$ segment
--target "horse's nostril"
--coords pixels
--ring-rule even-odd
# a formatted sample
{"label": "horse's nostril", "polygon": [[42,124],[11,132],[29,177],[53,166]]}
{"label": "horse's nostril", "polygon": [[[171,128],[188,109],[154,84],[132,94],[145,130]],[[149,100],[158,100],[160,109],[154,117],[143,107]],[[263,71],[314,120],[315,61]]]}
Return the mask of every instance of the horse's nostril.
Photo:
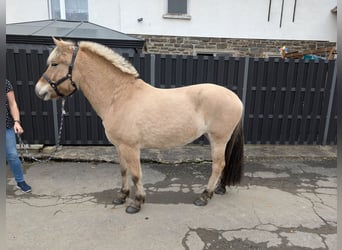
{"label": "horse's nostril", "polygon": [[35,93],[39,98],[40,96],[39,91],[36,87],[35,89]]}
{"label": "horse's nostril", "polygon": [[42,93],[38,91],[40,90],[36,89],[35,88],[35,92],[37,96],[41,99],[44,99],[47,94],[47,92],[44,92]]}

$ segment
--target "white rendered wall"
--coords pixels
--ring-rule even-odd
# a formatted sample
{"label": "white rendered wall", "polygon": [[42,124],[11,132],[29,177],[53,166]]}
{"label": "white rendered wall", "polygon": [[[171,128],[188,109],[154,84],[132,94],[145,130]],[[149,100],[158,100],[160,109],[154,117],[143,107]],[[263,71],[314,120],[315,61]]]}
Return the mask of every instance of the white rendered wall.
{"label": "white rendered wall", "polygon": [[[162,18],[167,11],[167,0],[88,0],[89,14],[89,21],[103,26],[129,34],[163,35],[238,38],[265,39],[306,40],[320,40],[336,42],[337,30],[337,15],[330,12],[337,4],[337,0],[297,0],[295,21],[292,22],[294,4],[295,0],[284,0],[284,7],[282,23],[282,27],[280,27],[281,8],[282,0],[272,0],[272,4],[270,16],[270,21],[267,21],[269,0],[188,0],[188,13],[191,17],[191,20],[170,19]],[[48,19],[48,0],[7,0],[6,23]],[[143,18],[143,22],[138,22],[137,18]]]}
{"label": "white rendered wall", "polygon": [[[88,0],[89,18],[89,22],[91,22],[111,29],[123,32],[121,25],[121,15],[123,14],[121,11],[121,1],[119,0]],[[138,0],[127,0],[131,2],[135,2]]]}
{"label": "white rendered wall", "polygon": [[[110,28],[117,29],[125,33],[134,34],[189,36],[239,38],[279,39],[302,40],[321,40],[336,41],[337,19],[337,15],[330,12],[337,4],[337,0],[297,0],[296,13],[294,22],[292,22],[294,3],[295,0],[284,0],[284,9],[283,14],[282,27],[280,27],[281,5],[283,0],[272,0],[270,18],[270,22],[267,21],[269,0],[189,0],[188,9],[191,20],[164,19],[163,16],[167,11],[167,0],[89,0],[89,7],[97,4],[98,8],[90,10],[89,21],[101,23]],[[98,6],[107,6],[109,1],[113,7],[115,3],[118,9],[112,7],[104,8]],[[138,18],[143,18],[142,22],[137,21]],[[119,9],[120,14],[116,13]]]}
{"label": "white rendered wall", "polygon": [[49,15],[48,2],[47,0],[6,0],[6,23],[12,23],[25,22],[41,20],[45,20],[49,19]]}

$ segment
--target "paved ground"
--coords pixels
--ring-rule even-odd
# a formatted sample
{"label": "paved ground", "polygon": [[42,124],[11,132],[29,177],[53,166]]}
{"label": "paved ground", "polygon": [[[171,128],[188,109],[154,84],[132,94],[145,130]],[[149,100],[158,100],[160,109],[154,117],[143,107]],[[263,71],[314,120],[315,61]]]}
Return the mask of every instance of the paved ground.
{"label": "paved ground", "polygon": [[[14,188],[15,183],[9,173],[7,189],[7,219],[8,249],[32,249],[36,250],[59,249],[85,250],[92,249],[104,250],[109,249],[169,250],[186,249],[194,250],[201,249],[337,249],[336,244],[337,211],[336,148],[315,146],[246,146],[245,175],[243,182],[239,186],[231,188],[224,196],[215,195],[206,207],[196,207],[191,203],[205,187],[210,171],[210,154],[207,146],[190,146],[167,151],[146,151],[142,152],[143,164],[143,180],[147,195],[146,201],[140,213],[133,215],[125,214],[125,206],[113,206],[111,201],[120,186],[120,175],[115,152],[112,147],[64,147],[53,156],[54,161],[44,163],[25,163],[26,179],[33,188],[32,194],[24,194]],[[50,151],[45,147],[41,152],[35,152],[34,156],[41,157]]]}

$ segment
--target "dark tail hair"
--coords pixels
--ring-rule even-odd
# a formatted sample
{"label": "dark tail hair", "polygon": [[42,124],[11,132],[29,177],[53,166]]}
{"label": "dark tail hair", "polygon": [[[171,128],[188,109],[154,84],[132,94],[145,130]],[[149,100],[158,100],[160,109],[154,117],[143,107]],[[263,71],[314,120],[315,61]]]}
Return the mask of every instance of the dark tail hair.
{"label": "dark tail hair", "polygon": [[244,146],[244,140],[242,124],[242,118],[234,130],[234,131],[229,141],[226,146],[225,153],[225,167],[222,172],[221,177],[221,182],[220,184],[222,187],[234,185],[240,183],[243,175],[243,168]]}

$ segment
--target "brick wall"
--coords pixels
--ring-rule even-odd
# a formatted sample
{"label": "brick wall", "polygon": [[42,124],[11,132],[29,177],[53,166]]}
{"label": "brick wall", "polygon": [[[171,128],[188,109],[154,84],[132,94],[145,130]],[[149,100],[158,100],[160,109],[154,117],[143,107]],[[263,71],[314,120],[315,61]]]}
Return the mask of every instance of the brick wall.
{"label": "brick wall", "polygon": [[288,49],[288,51],[300,51],[327,47],[336,46],[336,43],[325,41],[319,41],[277,40],[255,39],[240,39],[218,38],[185,37],[165,36],[140,35],[132,35],[139,38],[145,39],[145,53],[170,54],[192,55],[201,54],[209,54],[239,56],[261,57],[280,56],[279,48],[285,45]]}

